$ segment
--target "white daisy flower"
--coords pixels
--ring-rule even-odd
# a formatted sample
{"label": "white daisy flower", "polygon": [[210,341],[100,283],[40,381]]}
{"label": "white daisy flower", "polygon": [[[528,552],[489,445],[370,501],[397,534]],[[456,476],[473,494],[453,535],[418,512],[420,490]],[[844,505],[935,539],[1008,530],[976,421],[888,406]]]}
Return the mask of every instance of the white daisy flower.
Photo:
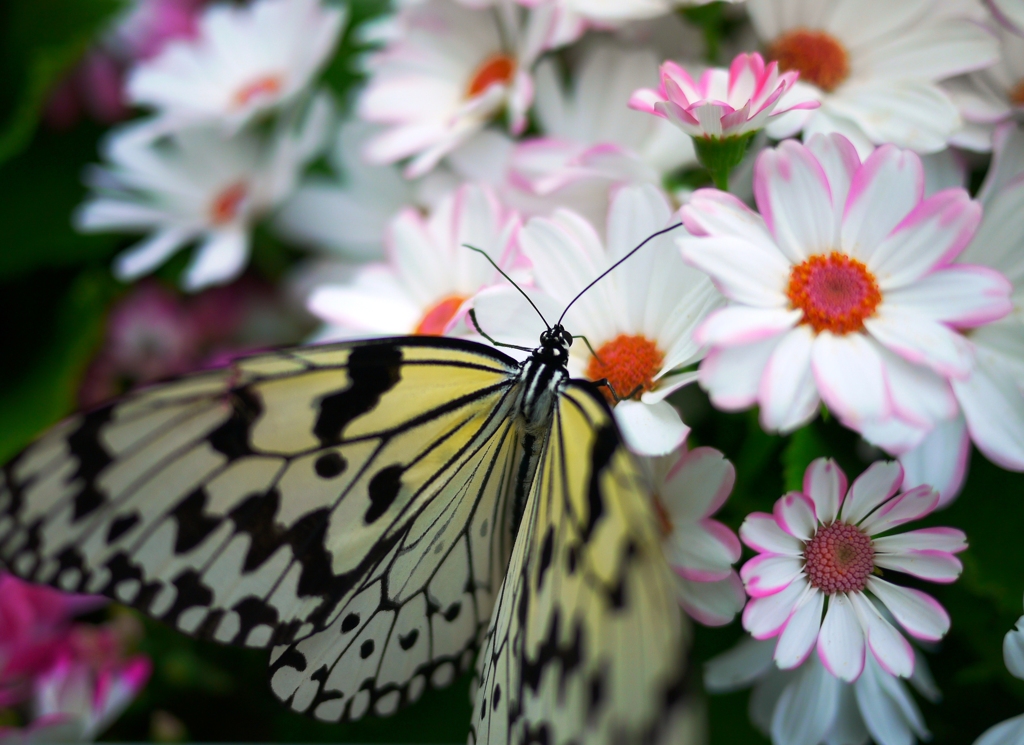
{"label": "white daisy flower", "polygon": [[[1024,713],[997,724],[987,730],[975,741],[973,745],[1018,745],[1024,741]],[[1024,615],[1016,621],[1015,628],[1005,635],[1003,645],[1003,654],[1004,662],[1008,670],[1015,678],[1024,679]]]}
{"label": "white daisy flower", "polygon": [[1024,0],[986,0],[986,4],[1001,24],[1018,34],[1024,37]]}
{"label": "white daisy flower", "polygon": [[993,133],[996,126],[1024,112],[1024,38],[997,25],[994,30],[999,40],[1001,55],[996,64],[981,70],[947,80],[941,85],[959,109],[964,121],[964,127],[950,139],[950,144],[967,149],[986,152],[991,150]]}
{"label": "white daisy flower", "polygon": [[95,194],[80,207],[73,218],[77,229],[88,232],[152,230],[148,238],[116,257],[113,272],[127,282],[153,271],[183,246],[198,240],[198,248],[183,277],[183,286],[190,291],[230,281],[242,273],[249,258],[252,225],[291,194],[304,167],[320,149],[331,115],[328,100],[316,98],[298,129],[282,126],[266,137],[249,132],[227,138],[218,127],[189,128],[154,142],[147,122],[114,131],[103,151],[109,166],[94,170],[91,179]]}
{"label": "white daisy flower", "polygon": [[944,423],[929,435],[910,429],[902,437],[917,446],[910,450],[894,448],[907,469],[908,487],[927,482],[940,490],[944,505],[958,494],[966,474],[971,440],[989,460],[1009,470],[1024,471],[1024,258],[1024,131],[1016,124],[1006,124],[996,131],[994,160],[979,195],[985,213],[975,237],[958,257],[958,261],[990,268],[1004,274],[1013,285],[1011,314],[989,325],[966,331],[966,337],[972,346],[976,364],[967,377],[950,381],[962,415]]}
{"label": "white daisy flower", "polygon": [[219,124],[232,133],[259,114],[293,100],[306,89],[333,50],[344,23],[345,7],[327,7],[319,0],[257,0],[250,5],[213,4],[199,17],[197,37],[169,42],[157,56],[139,63],[131,72],[125,86],[131,103],[154,108],[159,115],[152,125],[160,133],[191,124]]}
{"label": "white daisy flower", "polygon": [[[651,239],[643,248],[582,295],[565,314],[564,325],[571,333],[587,337],[571,347],[569,370],[575,376],[609,383],[608,395],[627,442],[638,454],[663,455],[678,447],[690,431],[666,397],[697,378],[697,372],[686,369],[704,357],[704,348],[692,337],[695,328],[722,300],[705,275],[682,262],[670,232]],[[647,184],[623,187],[614,198],[609,211],[606,241],[602,241],[594,227],[572,211],[558,210],[549,218],[533,218],[520,234],[520,246],[533,267],[533,280],[538,291],[530,297],[552,322],[587,285],[643,241],[672,224],[670,207],[661,191]],[[500,342],[534,346],[544,326],[518,293],[506,287],[496,287],[474,298],[474,303],[481,330]]]}
{"label": "white daisy flower", "polygon": [[[649,183],[660,185],[664,176],[696,162],[692,139],[665,121],[650,118],[628,109],[626,103],[636,88],[651,85],[658,80],[658,59],[650,50],[627,48],[608,41],[596,41],[586,48],[569,77],[553,58],[542,61],[536,71],[536,116],[544,136],[519,144],[513,157],[512,167],[518,179],[526,182],[536,194],[548,195],[580,181],[599,180],[608,183]],[[572,81],[567,89],[562,80]]]}
{"label": "white daisy flower", "polygon": [[466,248],[464,243],[479,248],[507,271],[513,268],[517,259],[516,242],[519,226],[518,216],[502,207],[490,189],[468,184],[442,199],[427,218],[413,208],[404,209],[390,221],[385,240],[387,261],[368,264],[355,268],[348,282],[323,284],[312,289],[307,305],[309,310],[329,325],[318,334],[318,340],[349,338],[354,336],[415,334],[442,335],[468,299],[501,276],[485,258]]}
{"label": "white daisy flower", "polygon": [[806,134],[838,132],[849,138],[865,158],[874,144],[891,143],[923,153],[940,151],[962,124],[956,108],[937,83],[941,80],[991,65],[998,59],[998,44],[989,31],[950,12],[947,0],[904,0],[896,4],[879,0],[825,0],[809,3],[798,0],[748,0],[747,7],[757,35],[766,46],[766,57],[778,61],[780,69],[800,71],[800,80],[791,93],[782,99],[781,106],[809,98],[820,101],[819,109],[793,112],[768,125],[767,133],[781,139],[802,130]]}
{"label": "white daisy flower", "polygon": [[[681,7],[703,5],[713,2],[713,0],[555,0],[563,9],[583,17],[599,26],[616,25],[631,21],[655,18],[669,14]],[[543,0],[520,0],[524,4],[531,5]],[[744,0],[726,0],[735,3]]]}
{"label": "white daisy flower", "polygon": [[[908,745],[931,738],[922,715],[905,681],[886,672],[869,656],[863,674],[853,683],[843,682],[828,672],[815,655],[794,670],[781,670],[772,662],[773,642],[748,638],[706,663],[704,678],[706,688],[713,693],[726,693],[753,685],[750,701],[750,719],[776,745],[867,745],[871,741],[880,745]],[[941,696],[922,657],[909,680],[910,686],[932,703],[937,703]]]}
{"label": "white daisy flower", "polygon": [[878,149],[862,164],[852,144],[840,135],[816,136],[806,146],[791,140],[760,154],[755,167],[754,190],[760,216],[728,193],[707,189],[697,191],[680,213],[692,235],[677,239],[686,260],[707,272],[733,304],[711,316],[698,332],[698,340],[713,347],[701,366],[701,380],[717,407],[733,410],[760,404],[761,423],[767,430],[792,431],[816,416],[822,399],[846,425],[867,434],[870,426],[892,422],[927,428],[956,415],[957,405],[948,380],[966,380],[974,364],[974,350],[959,329],[982,326],[1006,315],[1011,310],[1008,280],[990,267],[949,263],[967,246],[981,218],[981,209],[963,189],[946,189],[924,199],[924,176],[919,157],[890,145]]}
{"label": "white daisy flower", "polygon": [[904,572],[926,581],[953,583],[963,569],[955,555],[967,548],[964,532],[951,528],[927,528],[894,535],[884,535],[896,527],[928,515],[938,505],[938,493],[924,486],[896,495],[905,475],[897,462],[875,462],[847,488],[847,477],[831,459],[818,458],[805,471],[802,492],[790,492],[776,501],[773,514],[751,513],[740,528],[741,540],[760,554],[743,565],[740,572],[750,599],[743,613],[743,625],[757,640],[778,637],[773,658],[782,670],[799,666],[814,649],[829,672],[848,683],[862,675],[867,651],[887,673],[905,678],[913,673],[915,658],[912,648],[873,604],[872,597],[885,606],[908,635],[935,642],[946,634],[951,622],[945,610],[928,594],[881,579],[877,570]]}
{"label": "white daisy flower", "polygon": [[446,0],[430,0],[405,7],[395,22],[400,31],[386,48],[367,61],[371,77],[358,102],[360,118],[389,127],[366,145],[365,154],[370,162],[383,165],[412,157],[404,172],[410,179],[432,170],[441,158],[479,131],[503,109],[507,109],[511,131],[517,135],[526,127],[526,113],[533,99],[532,67],[542,52],[571,42],[583,31],[580,22],[566,22],[566,14],[547,4],[528,11],[504,0],[489,7],[471,8]]}
{"label": "white daisy flower", "polygon": [[702,624],[716,626],[728,624],[743,607],[746,597],[742,584],[732,565],[741,557],[741,546],[735,534],[711,516],[724,505],[735,483],[735,469],[722,453],[704,446],[688,452],[685,445],[665,456],[640,460],[651,487],[667,560],[674,571],[679,602],[689,615]]}

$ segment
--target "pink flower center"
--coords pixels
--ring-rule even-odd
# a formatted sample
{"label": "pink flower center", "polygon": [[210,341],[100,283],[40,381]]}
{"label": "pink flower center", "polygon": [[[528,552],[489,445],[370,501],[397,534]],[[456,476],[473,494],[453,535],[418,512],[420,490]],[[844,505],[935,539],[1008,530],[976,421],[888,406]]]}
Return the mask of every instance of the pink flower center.
{"label": "pink flower center", "polygon": [[443,334],[445,329],[467,297],[452,295],[443,299],[427,310],[414,331],[416,335],[428,335],[439,336]]}
{"label": "pink flower center", "polygon": [[248,104],[256,98],[260,97],[271,96],[278,93],[282,87],[282,81],[280,76],[276,75],[266,75],[250,82],[238,90],[234,96],[233,101],[235,108],[240,108]]}
{"label": "pink flower center", "polygon": [[229,186],[220,192],[214,199],[210,208],[210,218],[213,224],[222,225],[230,222],[235,218],[247,196],[247,185],[242,181]]}
{"label": "pink flower center", "polygon": [[834,37],[823,31],[797,28],[781,36],[770,45],[766,56],[778,62],[779,68],[784,71],[794,70],[799,72],[802,80],[813,84],[826,91],[832,91],[848,77],[850,72],[848,53],[841,43]]}
{"label": "pink flower center", "polygon": [[[592,380],[606,379],[614,388],[618,396],[624,397],[636,396],[653,388],[653,379],[660,369],[664,359],[664,353],[660,351],[655,343],[643,336],[622,334],[601,346],[597,351],[597,355],[590,360],[587,370],[587,377]],[[604,391],[610,402],[614,403],[610,391]]]}
{"label": "pink flower center", "polygon": [[484,61],[474,73],[467,87],[466,98],[472,98],[482,93],[493,84],[507,84],[512,80],[516,67],[516,59],[504,54],[495,54]]}
{"label": "pink flower center", "polygon": [[804,314],[802,322],[811,325],[815,332],[829,331],[836,334],[845,334],[862,330],[864,320],[873,315],[882,298],[876,279],[863,263],[838,252],[827,255],[816,255],[793,267],[786,293],[793,307],[802,310]]}
{"label": "pink flower center", "polygon": [[804,550],[805,572],[811,585],[827,594],[863,591],[874,568],[874,552],[871,538],[857,527],[843,522],[835,522],[818,530]]}

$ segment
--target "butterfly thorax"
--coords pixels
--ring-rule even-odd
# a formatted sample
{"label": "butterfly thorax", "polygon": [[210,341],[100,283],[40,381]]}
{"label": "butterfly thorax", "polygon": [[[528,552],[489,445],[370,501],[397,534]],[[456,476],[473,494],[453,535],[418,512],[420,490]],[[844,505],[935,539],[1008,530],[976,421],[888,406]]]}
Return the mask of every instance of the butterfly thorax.
{"label": "butterfly thorax", "polygon": [[559,324],[541,333],[540,344],[522,364],[519,372],[520,396],[517,405],[518,412],[524,422],[524,428],[529,433],[545,432],[550,425],[554,405],[559,389],[568,378],[567,366],[572,338]]}

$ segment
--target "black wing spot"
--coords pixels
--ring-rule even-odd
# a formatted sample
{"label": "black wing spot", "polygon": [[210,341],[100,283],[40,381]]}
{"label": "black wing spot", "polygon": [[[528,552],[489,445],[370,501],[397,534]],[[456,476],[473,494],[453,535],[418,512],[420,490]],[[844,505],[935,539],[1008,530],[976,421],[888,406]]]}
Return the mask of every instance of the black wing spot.
{"label": "black wing spot", "polygon": [[576,571],[578,562],[578,552],[576,546],[569,546],[567,550],[566,563],[567,561],[567,571],[570,576],[574,575]]}
{"label": "black wing spot", "polygon": [[177,525],[177,532],[174,551],[179,555],[190,551],[197,546],[221,524],[222,519],[208,516],[204,514],[208,496],[205,490],[201,487],[190,494],[169,513],[175,518]]}
{"label": "black wing spot", "polygon": [[492,708],[496,711],[500,703],[501,695],[501,689],[500,684],[496,684],[493,691],[492,700]]}
{"label": "black wing spot", "polygon": [[398,465],[392,465],[384,468],[374,475],[368,486],[368,493],[371,504],[364,517],[364,522],[368,525],[376,521],[387,511],[397,498],[401,487],[401,476],[404,469]]}
{"label": "black wing spot", "polygon": [[344,472],[347,467],[347,461],[337,452],[330,452],[320,456],[315,463],[315,471],[320,478],[329,479],[334,478]]}
{"label": "black wing spot", "polygon": [[253,424],[263,412],[263,406],[258,396],[250,389],[243,387],[228,392],[227,398],[232,407],[232,414],[225,422],[208,436],[207,440],[214,449],[233,460],[253,453],[249,437]]}
{"label": "black wing spot", "polygon": [[459,616],[461,609],[461,603],[457,602],[453,602],[442,614],[446,621],[451,622],[455,620]]}
{"label": "black wing spot", "polygon": [[540,592],[543,585],[544,577],[551,564],[553,553],[554,530],[552,526],[549,526],[544,539],[541,551],[540,561],[537,578],[537,591]]}
{"label": "black wing spot", "polygon": [[360,648],[360,656],[362,659],[366,659],[373,654],[375,647],[374,641],[371,639],[366,639],[362,644]]}
{"label": "black wing spot", "polygon": [[398,347],[388,344],[371,344],[354,348],[349,356],[347,368],[350,384],[346,389],[321,397],[319,405],[319,415],[312,431],[324,446],[340,443],[345,426],[358,417],[374,409],[377,405],[381,395],[395,386],[401,378],[402,353]]}
{"label": "black wing spot", "polygon": [[360,624],[360,616],[356,613],[349,613],[342,622],[341,629],[342,633],[348,633],[355,629]]}
{"label": "black wing spot", "polygon": [[140,522],[140,516],[136,513],[132,513],[118,517],[112,521],[108,530],[106,540],[108,546],[130,530]]}
{"label": "black wing spot", "polygon": [[480,529],[480,537],[486,537],[488,528],[488,520],[484,519],[481,524]]}
{"label": "black wing spot", "polygon": [[228,513],[240,532],[245,532],[249,534],[251,542],[243,567],[243,572],[250,572],[259,566],[281,546],[283,537],[274,520],[280,501],[280,493],[272,488],[265,493],[252,495]]}
{"label": "black wing spot", "polygon": [[91,513],[100,507],[106,502],[106,498],[96,487],[94,483],[88,482],[84,487],[75,497],[74,504],[73,522],[77,521]]}
{"label": "black wing spot", "polygon": [[413,647],[418,639],[419,630],[414,627],[407,635],[399,636],[399,644],[402,649],[407,651]]}
{"label": "black wing spot", "polygon": [[605,696],[605,678],[606,670],[603,669],[594,673],[589,680],[588,689],[587,714],[587,718],[592,721],[597,714]]}
{"label": "black wing spot", "polygon": [[602,473],[609,463],[614,452],[620,445],[620,440],[614,426],[604,426],[596,431],[596,437],[591,451],[590,478],[588,492],[588,512],[587,523],[583,532],[582,539],[585,543],[590,537],[597,523],[604,513],[605,509],[600,482]]}

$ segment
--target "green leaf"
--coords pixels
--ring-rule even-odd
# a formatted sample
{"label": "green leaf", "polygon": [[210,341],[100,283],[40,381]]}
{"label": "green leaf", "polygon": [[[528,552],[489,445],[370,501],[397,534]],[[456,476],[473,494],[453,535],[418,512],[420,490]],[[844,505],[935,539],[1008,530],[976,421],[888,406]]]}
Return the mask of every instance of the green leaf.
{"label": "green leaf", "polygon": [[74,282],[62,303],[47,344],[18,380],[4,388],[0,396],[0,464],[10,459],[44,429],[75,409],[78,384],[82,374],[102,338],[105,311],[115,291],[115,283],[104,270],[83,272]]}
{"label": "green leaf", "polygon": [[831,456],[830,449],[820,434],[814,422],[792,433],[782,453],[782,458],[784,485],[786,491],[801,491],[803,487],[803,479],[806,469],[815,458]]}
{"label": "green leaf", "polygon": [[97,33],[123,5],[123,0],[5,0],[6,21],[3,39],[3,87],[14,94],[4,104],[6,122],[0,124],[0,164],[22,150],[30,141],[38,123],[41,112],[53,87],[73,66],[94,40]]}
{"label": "green leaf", "polygon": [[40,268],[77,267],[108,259],[125,240],[124,236],[111,234],[83,235],[76,232],[71,223],[72,213],[87,195],[82,180],[82,171],[96,156],[96,143],[101,131],[98,127],[84,124],[69,133],[41,132],[27,149],[0,167],[0,225],[4,226],[0,248],[0,281],[6,281]]}

